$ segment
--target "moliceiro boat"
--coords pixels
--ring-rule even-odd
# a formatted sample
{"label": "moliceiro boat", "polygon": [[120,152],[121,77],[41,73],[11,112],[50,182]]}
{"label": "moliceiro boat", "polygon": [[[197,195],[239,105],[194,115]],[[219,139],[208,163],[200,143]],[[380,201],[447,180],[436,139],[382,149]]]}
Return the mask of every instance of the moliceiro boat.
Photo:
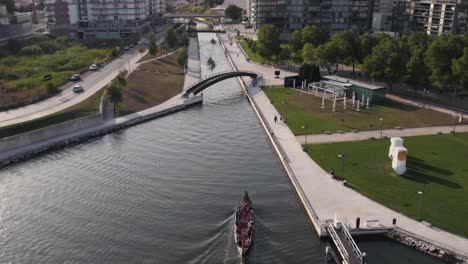
{"label": "moliceiro boat", "polygon": [[239,203],[235,213],[235,232],[234,232],[236,244],[239,252],[242,257],[246,254],[250,247],[253,242],[254,236],[254,229],[255,215],[252,203],[247,192],[246,191],[244,195]]}

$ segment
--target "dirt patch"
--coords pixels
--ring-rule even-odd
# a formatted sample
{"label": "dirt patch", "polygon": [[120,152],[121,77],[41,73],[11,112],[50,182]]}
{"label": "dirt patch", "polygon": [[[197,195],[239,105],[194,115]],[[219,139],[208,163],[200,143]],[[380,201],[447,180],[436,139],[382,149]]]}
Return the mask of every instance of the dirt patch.
{"label": "dirt patch", "polygon": [[164,58],[148,62],[142,65],[130,75],[127,81],[127,86],[124,90],[123,101],[117,105],[117,115],[120,116],[129,114],[143,110],[160,104],[165,101],[182,92],[184,80],[184,73],[183,68],[176,63],[176,56],[174,54]]}

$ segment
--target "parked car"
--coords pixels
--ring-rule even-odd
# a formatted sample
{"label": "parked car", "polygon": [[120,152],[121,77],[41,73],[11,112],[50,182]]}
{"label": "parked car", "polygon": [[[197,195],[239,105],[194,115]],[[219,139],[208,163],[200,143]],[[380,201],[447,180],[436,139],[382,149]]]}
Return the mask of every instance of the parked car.
{"label": "parked car", "polygon": [[89,68],[90,71],[96,71],[98,68],[96,64],[92,64]]}
{"label": "parked car", "polygon": [[73,92],[75,93],[79,93],[83,92],[84,88],[79,85],[75,85],[74,87],[73,85]]}
{"label": "parked car", "polygon": [[126,45],[123,49],[124,51],[128,51],[130,48],[127,46]]}
{"label": "parked car", "polygon": [[79,81],[80,79],[80,75],[78,74],[73,74],[70,78],[71,81]]}
{"label": "parked car", "polygon": [[132,42],[130,45],[129,43],[129,48],[133,48],[134,46],[134,44]]}

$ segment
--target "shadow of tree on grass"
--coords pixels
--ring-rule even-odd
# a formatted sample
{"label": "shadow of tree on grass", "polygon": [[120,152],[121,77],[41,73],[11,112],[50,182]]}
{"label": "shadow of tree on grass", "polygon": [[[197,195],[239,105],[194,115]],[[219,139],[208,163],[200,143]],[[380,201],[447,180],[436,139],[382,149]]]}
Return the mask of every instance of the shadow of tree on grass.
{"label": "shadow of tree on grass", "polygon": [[427,184],[432,182],[441,185],[446,186],[450,188],[461,188],[462,186],[456,183],[446,179],[429,175],[433,173],[439,174],[442,176],[449,176],[454,175],[452,171],[440,168],[430,165],[423,160],[418,158],[412,157],[407,157],[407,171],[402,177],[406,178],[406,179],[420,183]]}

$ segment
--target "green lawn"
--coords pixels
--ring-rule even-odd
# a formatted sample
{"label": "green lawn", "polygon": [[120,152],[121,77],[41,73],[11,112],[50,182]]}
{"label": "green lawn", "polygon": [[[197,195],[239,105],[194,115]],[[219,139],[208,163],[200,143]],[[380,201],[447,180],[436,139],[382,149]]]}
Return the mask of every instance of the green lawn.
{"label": "green lawn", "polygon": [[396,175],[391,167],[391,161],[388,157],[389,140],[375,140],[312,145],[307,145],[306,149],[310,156],[326,171],[334,170],[337,176],[341,176],[341,161],[336,155],[344,153],[345,157],[344,168],[344,177],[354,189],[366,196],[382,204],[413,218],[417,218],[419,199],[418,191],[423,190],[424,194],[422,214],[422,219],[451,232],[468,236],[468,133],[463,134],[423,136],[405,138],[404,146],[408,148],[407,171],[403,176]]}
{"label": "green lawn", "polygon": [[382,103],[371,105],[370,109],[361,108],[360,112],[350,109],[348,103],[348,109],[344,110],[342,103],[337,103],[336,112],[332,112],[332,100],[325,100],[325,109],[321,109],[321,98],[310,95],[291,89],[278,86],[276,87],[266,88],[265,92],[273,104],[287,122],[289,127],[295,135],[306,134],[313,134],[322,133],[326,131],[334,132],[338,131],[363,130],[377,130],[381,128],[382,123],[378,118],[383,117],[383,128],[389,128],[402,127],[406,128],[431,126],[450,125],[454,124],[455,118],[451,116],[436,111],[419,108],[387,100]]}

